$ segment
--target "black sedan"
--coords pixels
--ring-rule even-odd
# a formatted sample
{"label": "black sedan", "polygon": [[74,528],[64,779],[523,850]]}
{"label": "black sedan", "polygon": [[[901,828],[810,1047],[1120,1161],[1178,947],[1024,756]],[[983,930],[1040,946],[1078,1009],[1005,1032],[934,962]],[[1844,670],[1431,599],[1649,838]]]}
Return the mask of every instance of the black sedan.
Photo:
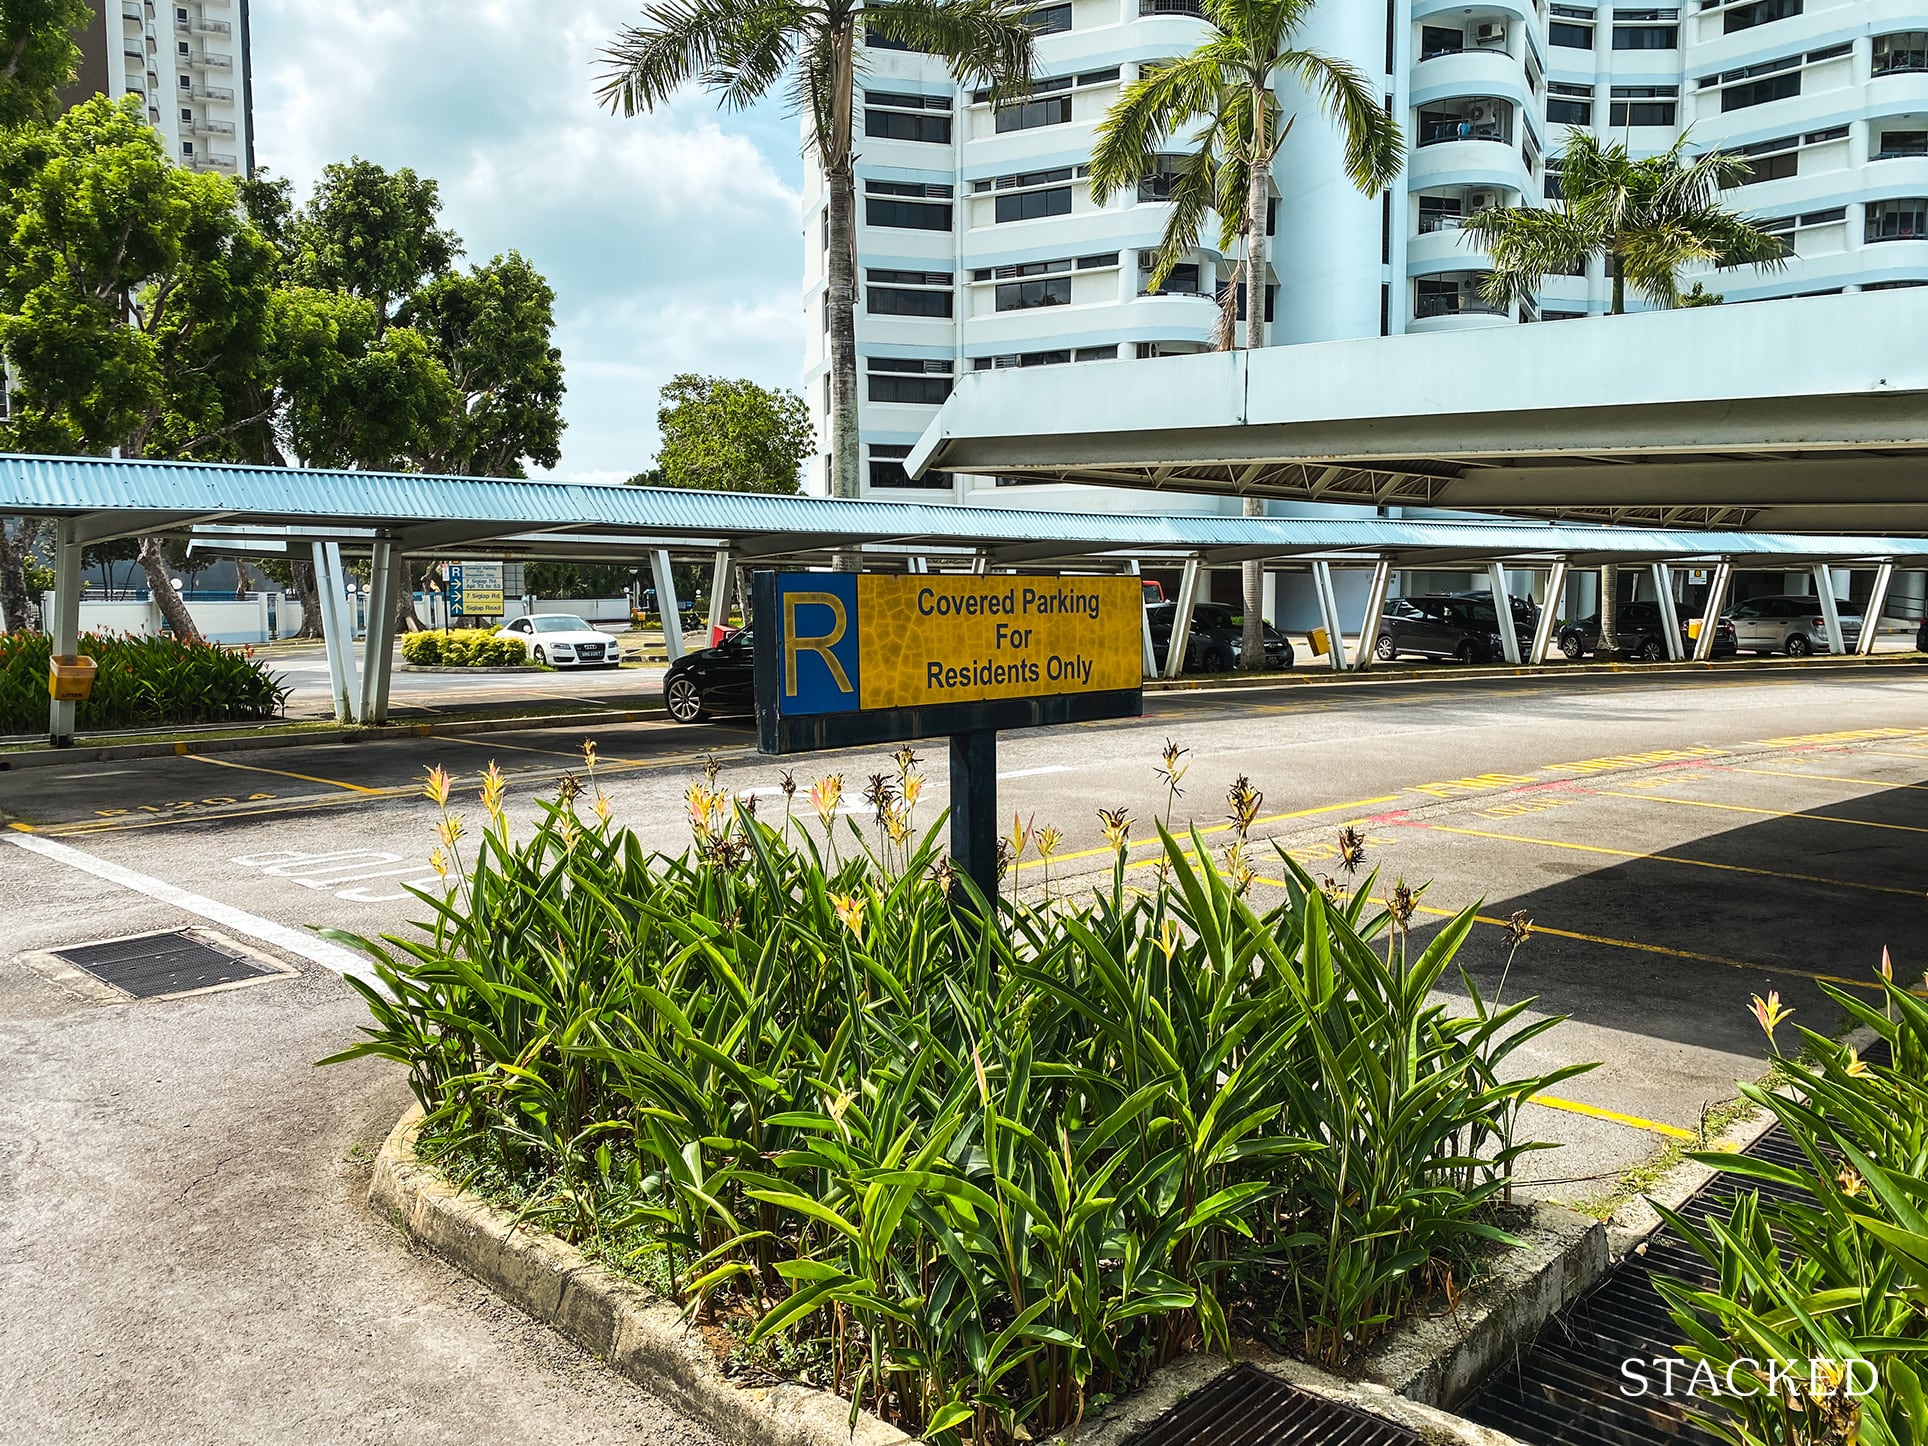
{"label": "black sedan", "polygon": [[665,677],[664,690],[666,706],[672,718],[681,723],[694,723],[715,715],[750,715],[755,713],[754,654],[751,631],[747,628],[731,634],[714,647],[691,652],[672,663]]}
{"label": "black sedan", "polygon": [[[1620,605],[1617,625],[1620,655],[1654,662],[1668,659],[1662,616],[1657,605],[1647,602],[1628,602]],[[1557,644],[1566,657],[1576,661],[1598,652],[1600,620],[1597,612],[1589,617],[1564,623],[1557,637]],[[1711,655],[1730,656],[1737,652],[1737,634],[1732,618],[1725,616],[1719,618]],[[1694,645],[1687,620],[1681,619],[1680,628],[1682,655],[1691,657]]]}
{"label": "black sedan", "polygon": [[[1210,673],[1222,672],[1239,665],[1242,654],[1243,614],[1226,605],[1200,602],[1194,606],[1183,671]],[[1161,672],[1165,665],[1176,614],[1176,603],[1162,603],[1147,609],[1155,659]],[[1293,665],[1295,654],[1287,637],[1269,624],[1264,625],[1266,667],[1283,669]]]}

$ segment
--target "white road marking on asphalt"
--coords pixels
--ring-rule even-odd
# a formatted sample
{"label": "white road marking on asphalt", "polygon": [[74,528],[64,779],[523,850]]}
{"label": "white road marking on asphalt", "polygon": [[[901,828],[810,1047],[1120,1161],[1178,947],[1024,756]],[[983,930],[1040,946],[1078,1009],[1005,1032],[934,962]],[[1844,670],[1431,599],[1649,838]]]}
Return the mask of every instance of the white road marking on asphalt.
{"label": "white road marking on asphalt", "polygon": [[58,781],[67,781],[125,775],[136,771],[131,769],[114,769],[70,774],[57,776]]}
{"label": "white road marking on asphalt", "polygon": [[276,922],[99,858],[65,844],[35,836],[10,835],[8,841],[25,850],[203,918],[241,934],[278,947],[336,973],[356,978],[378,989],[382,987],[369,961],[352,951],[319,938],[309,932]]}
{"label": "white road marking on asphalt", "polygon": [[995,776],[1000,781],[1033,777],[1074,771],[1072,767],[1067,765],[1050,765],[999,773]]}
{"label": "white road marking on asphalt", "polygon": [[[285,850],[235,857],[230,861],[243,867],[257,868],[270,877],[284,878],[300,886],[317,891],[330,891],[345,901],[364,903],[396,902],[412,897],[407,886],[429,888],[437,877],[428,863],[386,851],[356,848],[319,853]],[[360,885],[381,878],[395,878],[401,886],[400,891],[372,893]]]}

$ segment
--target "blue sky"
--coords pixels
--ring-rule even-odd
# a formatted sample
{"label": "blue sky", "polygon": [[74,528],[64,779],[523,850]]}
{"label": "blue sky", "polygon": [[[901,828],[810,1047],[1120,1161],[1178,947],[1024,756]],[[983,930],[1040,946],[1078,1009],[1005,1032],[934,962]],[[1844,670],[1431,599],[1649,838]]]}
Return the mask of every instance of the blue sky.
{"label": "blue sky", "polygon": [[252,0],[257,163],[294,181],[299,200],[325,164],[357,155],[390,167],[409,166],[440,181],[445,221],[463,236],[472,262],[517,248],[545,273],[557,292],[558,339],[567,372],[562,477],[617,480],[645,467],[655,451],[657,389],[674,373],[689,371],[749,377],[768,386],[798,387],[802,339],[799,127],[774,101],[743,114],[720,112],[708,95],[693,91],[659,114],[625,121],[598,110],[593,99],[595,54],[640,6],[604,0]]}

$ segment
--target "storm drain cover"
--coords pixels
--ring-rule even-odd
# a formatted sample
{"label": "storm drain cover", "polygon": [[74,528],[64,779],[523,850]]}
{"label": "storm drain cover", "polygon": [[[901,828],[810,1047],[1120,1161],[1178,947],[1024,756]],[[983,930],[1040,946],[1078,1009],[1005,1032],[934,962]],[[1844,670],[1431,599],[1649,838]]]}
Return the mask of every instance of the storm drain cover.
{"label": "storm drain cover", "polygon": [[1307,1393],[1247,1363],[1221,1373],[1210,1384],[1182,1400],[1128,1441],[1127,1446],[1421,1446],[1421,1438],[1413,1432],[1346,1405]]}
{"label": "storm drain cover", "polygon": [[139,999],[200,990],[270,974],[268,969],[212,946],[187,933],[175,931],[116,940],[54,951],[56,956],[108,984]]}

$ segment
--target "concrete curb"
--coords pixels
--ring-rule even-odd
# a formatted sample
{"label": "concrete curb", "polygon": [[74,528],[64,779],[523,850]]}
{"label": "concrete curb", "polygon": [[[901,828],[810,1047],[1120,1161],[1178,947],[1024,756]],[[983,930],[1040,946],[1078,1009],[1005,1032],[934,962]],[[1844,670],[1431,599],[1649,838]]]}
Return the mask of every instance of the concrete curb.
{"label": "concrete curb", "polygon": [[381,727],[336,727],[286,734],[230,738],[187,738],[131,744],[80,745],[62,749],[47,748],[0,755],[0,771],[93,762],[138,760],[171,756],[207,755],[344,743],[381,743],[430,737],[531,730],[604,727],[614,723],[660,722],[669,720],[666,710],[658,709],[603,710],[591,713],[515,718],[436,721],[400,721]]}
{"label": "concrete curb", "polygon": [[702,1337],[689,1328],[679,1310],[587,1258],[573,1247],[544,1232],[517,1230],[510,1214],[457,1191],[416,1159],[414,1148],[423,1113],[416,1107],[403,1116],[381,1149],[368,1194],[371,1207],[390,1216],[411,1237],[728,1442],[746,1446],[903,1446],[913,1438],[865,1412],[851,1428],[848,1402],[828,1392],[790,1384],[747,1388],[728,1379]]}
{"label": "concrete curb", "polygon": [[1777,658],[1715,661],[1571,663],[1512,667],[1493,664],[1470,666],[1441,664],[1419,668],[1376,664],[1364,673],[1325,670],[1261,674],[1249,677],[1234,673],[1145,681],[1144,692],[1177,692],[1279,687],[1355,687],[1381,683],[1441,682],[1499,678],[1581,678],[1605,674],[1649,676],[1782,672],[1794,668],[1835,672],[1874,668],[1928,669],[1928,654],[1883,654],[1867,658],[1833,658],[1826,655],[1801,659]]}
{"label": "concrete curb", "polygon": [[421,665],[406,663],[395,663],[394,668],[395,672],[472,675],[534,674],[552,671],[548,668],[531,664],[519,665],[464,666],[450,665]]}
{"label": "concrete curb", "polygon": [[1533,1204],[1528,1225],[1515,1232],[1528,1244],[1498,1256],[1493,1273],[1461,1296],[1449,1314],[1414,1319],[1393,1331],[1359,1362],[1359,1374],[1411,1401],[1446,1409],[1458,1403],[1494,1369],[1534,1338],[1551,1318],[1602,1279],[1611,1266],[1607,1227],[1555,1204]]}

